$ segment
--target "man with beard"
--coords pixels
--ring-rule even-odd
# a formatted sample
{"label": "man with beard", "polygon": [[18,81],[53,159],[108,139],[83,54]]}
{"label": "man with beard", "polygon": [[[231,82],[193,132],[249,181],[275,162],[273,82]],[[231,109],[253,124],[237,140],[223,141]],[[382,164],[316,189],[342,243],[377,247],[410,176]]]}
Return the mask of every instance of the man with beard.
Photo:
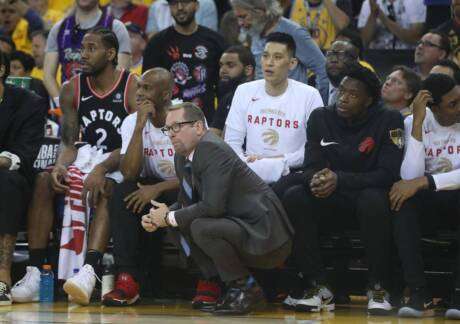
{"label": "man with beard", "polygon": [[83,37],[87,31],[97,26],[101,26],[110,29],[116,34],[119,45],[119,51],[117,60],[120,67],[128,69],[130,65],[130,61],[131,45],[128,33],[123,23],[115,19],[110,15],[100,9],[98,0],[75,0],[76,7],[73,13],[53,26],[48,36],[46,47],[46,52],[44,62],[44,83],[50,96],[53,100],[55,106],[59,108],[59,96],[60,88],[56,79],[57,70],[59,65],[61,65],[62,73],[61,81],[63,82],[71,78],[81,72],[81,44]]}
{"label": "man with beard", "polygon": [[118,272],[116,283],[113,290],[103,296],[103,304],[109,306],[126,306],[135,303],[139,297],[139,285],[141,281],[139,268],[140,264],[139,251],[142,244],[146,244],[149,238],[153,239],[153,249],[161,249],[162,232],[151,236],[146,236],[139,226],[139,222],[142,215],[147,213],[151,207],[151,200],[155,200],[171,205],[176,201],[179,186],[174,169],[174,149],[168,136],[164,134],[161,130],[165,125],[167,110],[171,105],[172,90],[174,83],[172,76],[168,71],[162,68],[155,68],[145,72],[142,76],[136,94],[137,112],[127,117],[121,126],[122,140],[120,170],[124,177],[123,183],[115,187],[109,210],[115,262]]}
{"label": "man with beard", "polygon": [[224,52],[220,60],[220,66],[219,75],[220,79],[218,89],[218,107],[213,120],[210,130],[214,132],[216,135],[221,136],[224,128],[226,119],[229,111],[236,88],[241,84],[253,80],[255,67],[255,61],[253,56],[249,49],[241,45],[237,45],[229,48]]}
{"label": "man with beard", "polygon": [[[72,277],[74,268],[81,266],[73,259],[60,257],[60,264],[64,273],[58,277],[68,279],[64,285],[64,290],[79,304],[88,304],[95,285],[97,271],[100,265],[109,237],[108,199],[112,192],[114,173],[118,169],[121,143],[120,129],[123,121],[135,108],[135,91],[137,84],[135,75],[117,68],[117,57],[119,46],[115,33],[102,27],[97,27],[84,35],[81,54],[83,74],[79,74],[63,85],[60,96],[62,100],[63,117],[61,149],[52,172],[41,172],[36,178],[33,196],[27,217],[28,221],[27,227],[30,259],[30,265],[25,276],[12,289],[13,302],[30,302],[39,300],[40,269],[46,262],[48,241],[54,218],[54,199],[57,194],[66,194],[73,199],[69,205],[73,206],[82,213],[86,213],[86,201],[95,210],[89,233],[88,244],[85,252],[84,240],[69,240],[66,251],[75,251],[74,257],[86,252],[84,264],[76,275]],[[69,175],[71,169],[75,170],[78,161],[78,172],[81,176],[82,182],[70,187],[73,182]],[[88,144],[76,150],[75,143],[82,131],[82,140]],[[93,162],[93,155],[100,156],[97,160]],[[70,229],[78,228],[81,232],[80,227],[69,226]]]}
{"label": "man with beard", "polygon": [[338,87],[344,76],[347,66],[353,62],[359,62],[359,55],[357,50],[351,43],[344,41],[335,41],[331,46],[330,50],[326,52],[326,70],[329,81],[328,93],[327,100],[327,104],[330,105],[335,104],[337,99]]}
{"label": "man with beard", "polygon": [[327,89],[328,83],[327,76],[325,72],[325,59],[321,51],[306,29],[288,19],[282,17],[283,12],[278,0],[231,0],[232,7],[237,18],[239,26],[251,36],[251,49],[256,61],[256,79],[263,79],[263,72],[261,64],[261,57],[264,50],[268,35],[271,33],[278,32],[289,34],[294,39],[296,47],[296,57],[298,63],[293,70],[289,72],[289,78],[303,83],[308,84],[307,78],[308,74],[307,70],[313,71],[316,76],[316,87],[320,92],[324,102],[327,100]]}
{"label": "man with beard", "polygon": [[143,71],[156,67],[162,67],[171,71],[174,77],[175,85],[173,92],[173,97],[192,102],[202,109],[205,114],[208,123],[212,122],[215,110],[214,104],[218,80],[219,60],[225,48],[224,40],[221,35],[205,27],[198,25],[195,19],[195,14],[199,6],[198,0],[168,0],[169,5],[175,24],[152,37],[148,44],[144,54]]}
{"label": "man with beard", "polygon": [[447,35],[437,31],[431,31],[426,33],[417,44],[414,55],[414,62],[416,66],[415,69],[420,75],[423,81],[429,74],[431,70],[440,60],[448,58],[450,53],[450,44]]}

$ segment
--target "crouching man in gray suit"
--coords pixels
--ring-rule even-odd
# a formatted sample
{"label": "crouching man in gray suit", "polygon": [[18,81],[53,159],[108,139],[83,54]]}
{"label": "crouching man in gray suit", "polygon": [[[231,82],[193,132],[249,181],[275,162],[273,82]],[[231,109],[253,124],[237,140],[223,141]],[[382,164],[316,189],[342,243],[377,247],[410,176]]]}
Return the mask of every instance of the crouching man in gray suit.
{"label": "crouching man in gray suit", "polygon": [[[152,201],[153,207],[148,215],[143,216],[142,225],[146,231],[154,231],[160,227],[170,227],[181,239],[184,246],[184,238],[189,247],[191,256],[200,268],[207,280],[217,276],[228,286],[227,293],[218,300],[213,309],[213,314],[244,314],[249,312],[264,299],[261,289],[249,272],[247,268],[273,268],[283,263],[290,253],[293,230],[281,203],[273,192],[234,152],[225,142],[207,130],[204,114],[192,102],[170,107],[163,130],[170,138],[175,150],[175,164],[176,174],[180,182],[180,191],[177,203],[169,208],[165,205]],[[209,300],[206,305],[209,311]]]}

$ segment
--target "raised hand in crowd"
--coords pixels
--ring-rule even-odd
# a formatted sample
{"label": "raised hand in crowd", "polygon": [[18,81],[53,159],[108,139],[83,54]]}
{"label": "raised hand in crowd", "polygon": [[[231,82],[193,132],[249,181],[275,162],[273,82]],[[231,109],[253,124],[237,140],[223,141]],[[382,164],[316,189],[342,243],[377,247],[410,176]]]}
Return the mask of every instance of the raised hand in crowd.
{"label": "raised hand in crowd", "polygon": [[431,101],[433,100],[431,94],[428,90],[421,90],[414,99],[412,105],[413,118],[412,137],[419,141],[422,141],[422,125],[426,115],[426,108]]}

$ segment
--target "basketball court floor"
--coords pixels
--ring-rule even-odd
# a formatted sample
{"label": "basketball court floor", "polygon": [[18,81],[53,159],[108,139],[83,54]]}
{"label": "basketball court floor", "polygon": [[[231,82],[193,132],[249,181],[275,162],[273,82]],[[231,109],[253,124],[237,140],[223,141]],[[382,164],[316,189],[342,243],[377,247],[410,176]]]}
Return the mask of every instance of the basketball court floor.
{"label": "basketball court floor", "polygon": [[335,323],[340,324],[344,323],[393,324],[415,324],[460,323],[456,321],[444,321],[440,312],[438,317],[428,318],[422,320],[414,319],[400,319],[396,317],[367,317],[363,303],[337,307],[336,312],[316,314],[297,313],[284,310],[278,305],[270,304],[264,309],[247,316],[227,317],[218,317],[191,309],[190,304],[185,301],[162,300],[148,301],[144,300],[141,304],[131,307],[122,308],[104,307],[96,303],[83,307],[63,302],[59,302],[52,304],[16,304],[12,306],[0,306],[0,323],[121,323],[125,324],[138,323],[199,324],[231,324],[235,323],[250,324],[269,324],[274,323],[297,324]]}

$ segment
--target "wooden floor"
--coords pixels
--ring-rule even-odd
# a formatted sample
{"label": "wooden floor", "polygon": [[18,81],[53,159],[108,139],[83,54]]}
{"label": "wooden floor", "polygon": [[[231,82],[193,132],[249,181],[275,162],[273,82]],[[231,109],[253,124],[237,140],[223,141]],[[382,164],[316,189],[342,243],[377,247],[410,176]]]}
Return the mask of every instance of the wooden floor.
{"label": "wooden floor", "polygon": [[440,312],[438,317],[428,318],[422,320],[402,319],[395,317],[368,317],[365,313],[364,305],[355,305],[337,308],[335,312],[329,313],[313,314],[297,313],[284,310],[278,305],[269,305],[265,309],[247,316],[233,317],[219,317],[193,310],[187,302],[181,301],[164,300],[160,301],[156,300],[143,303],[134,307],[118,308],[101,306],[96,303],[86,307],[60,302],[52,304],[41,304],[37,303],[27,304],[16,304],[12,306],[0,306],[0,322],[5,323],[121,323],[125,324],[138,323],[183,323],[200,324],[221,323],[225,324],[232,323],[268,323],[304,324],[323,323],[350,323],[409,324],[460,323],[455,321],[444,321]]}

